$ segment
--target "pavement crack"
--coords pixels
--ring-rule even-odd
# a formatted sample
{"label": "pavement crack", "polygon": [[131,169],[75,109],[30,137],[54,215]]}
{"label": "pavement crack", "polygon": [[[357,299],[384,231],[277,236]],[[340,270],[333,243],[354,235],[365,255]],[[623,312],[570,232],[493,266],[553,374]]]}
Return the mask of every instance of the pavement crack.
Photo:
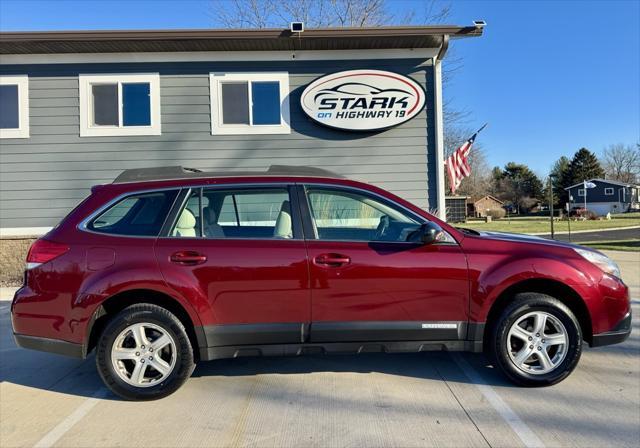
{"label": "pavement crack", "polygon": [[441,372],[437,365],[434,365],[435,370],[438,374],[454,398],[458,405],[462,410],[473,425],[484,441],[487,447],[492,447],[492,446],[483,433],[472,417],[463,405],[443,374]]}
{"label": "pavement crack", "polygon": [[246,429],[247,420],[251,405],[261,382],[260,376],[257,374],[253,377],[250,388],[242,404],[240,413],[236,419],[236,422],[231,431],[232,437],[229,446],[235,448],[239,446]]}

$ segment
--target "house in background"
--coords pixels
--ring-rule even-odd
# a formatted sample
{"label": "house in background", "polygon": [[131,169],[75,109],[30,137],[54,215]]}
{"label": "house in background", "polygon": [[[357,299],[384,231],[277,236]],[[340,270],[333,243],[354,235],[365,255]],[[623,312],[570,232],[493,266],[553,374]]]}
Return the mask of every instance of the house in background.
{"label": "house in background", "polygon": [[478,218],[487,216],[487,212],[491,210],[503,210],[504,202],[490,195],[486,195],[482,197],[472,197],[467,204],[467,215]]}
{"label": "house in background", "polygon": [[583,181],[564,189],[569,192],[570,202],[570,208],[575,207],[581,207],[585,206],[585,194],[586,196],[586,208],[591,211],[599,215],[613,214],[627,212],[633,210],[640,210],[640,202],[639,197],[640,185],[625,183],[613,180],[599,179],[592,179],[587,181],[596,185],[595,188],[585,189]]}

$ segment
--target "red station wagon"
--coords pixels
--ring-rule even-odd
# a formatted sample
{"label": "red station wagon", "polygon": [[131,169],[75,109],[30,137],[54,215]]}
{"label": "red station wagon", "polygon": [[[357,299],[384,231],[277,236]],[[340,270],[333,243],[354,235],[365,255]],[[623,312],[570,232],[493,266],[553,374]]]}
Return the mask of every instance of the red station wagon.
{"label": "red station wagon", "polygon": [[127,399],[153,399],[171,394],[189,378],[197,361],[246,356],[378,352],[415,352],[435,350],[486,352],[509,379],[523,386],[550,385],[565,379],[579,362],[583,340],[594,347],[621,342],[631,333],[630,297],[616,264],[599,252],[569,244],[512,234],[486,233],[454,228],[406,201],[374,186],[345,179],[319,168],[273,167],[265,173],[209,173],[175,167],[124,171],[112,184],[99,186],[53,230],[33,244],[28,255],[24,286],[16,292],[12,306],[13,331],[18,346],[84,358],[95,349],[98,372],[110,390]]}

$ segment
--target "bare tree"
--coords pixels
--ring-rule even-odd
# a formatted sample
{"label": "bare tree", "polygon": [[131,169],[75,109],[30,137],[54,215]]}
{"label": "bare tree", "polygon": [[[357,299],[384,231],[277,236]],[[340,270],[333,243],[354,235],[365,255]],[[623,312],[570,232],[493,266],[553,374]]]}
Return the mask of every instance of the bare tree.
{"label": "bare tree", "polygon": [[228,0],[224,1],[216,0],[212,1],[210,15],[214,22],[220,23],[223,27],[236,29],[253,28],[263,29],[271,26],[271,22],[276,10],[276,5],[274,2],[259,0]]}
{"label": "bare tree", "polygon": [[450,7],[446,5],[439,7],[439,2],[432,0],[424,2],[424,11],[419,15],[417,11],[411,10],[403,14],[393,12],[391,3],[385,0],[230,0],[213,0],[211,4],[211,15],[213,20],[226,28],[265,28],[269,27],[280,28],[287,27],[291,21],[303,21],[309,28],[328,27],[370,27],[403,24],[413,24],[423,20],[427,23],[440,23],[448,16]]}
{"label": "bare tree", "polygon": [[603,158],[603,164],[605,172],[608,178],[628,183],[632,183],[640,181],[640,144],[636,144],[635,148],[630,145],[626,145],[620,143],[608,146],[604,151]]}

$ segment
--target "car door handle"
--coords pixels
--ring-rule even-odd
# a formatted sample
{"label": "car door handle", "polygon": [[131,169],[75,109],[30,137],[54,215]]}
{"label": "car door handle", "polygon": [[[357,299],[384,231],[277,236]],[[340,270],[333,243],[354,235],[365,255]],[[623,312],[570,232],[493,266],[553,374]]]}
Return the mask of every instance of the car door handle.
{"label": "car door handle", "polygon": [[203,263],[207,261],[207,257],[204,255],[194,251],[180,251],[172,254],[170,257],[171,262],[183,265],[198,265]]}
{"label": "car door handle", "polygon": [[333,253],[326,254],[322,254],[317,256],[313,259],[314,264],[323,267],[341,267],[347,265],[351,263],[351,258],[345,255]]}

